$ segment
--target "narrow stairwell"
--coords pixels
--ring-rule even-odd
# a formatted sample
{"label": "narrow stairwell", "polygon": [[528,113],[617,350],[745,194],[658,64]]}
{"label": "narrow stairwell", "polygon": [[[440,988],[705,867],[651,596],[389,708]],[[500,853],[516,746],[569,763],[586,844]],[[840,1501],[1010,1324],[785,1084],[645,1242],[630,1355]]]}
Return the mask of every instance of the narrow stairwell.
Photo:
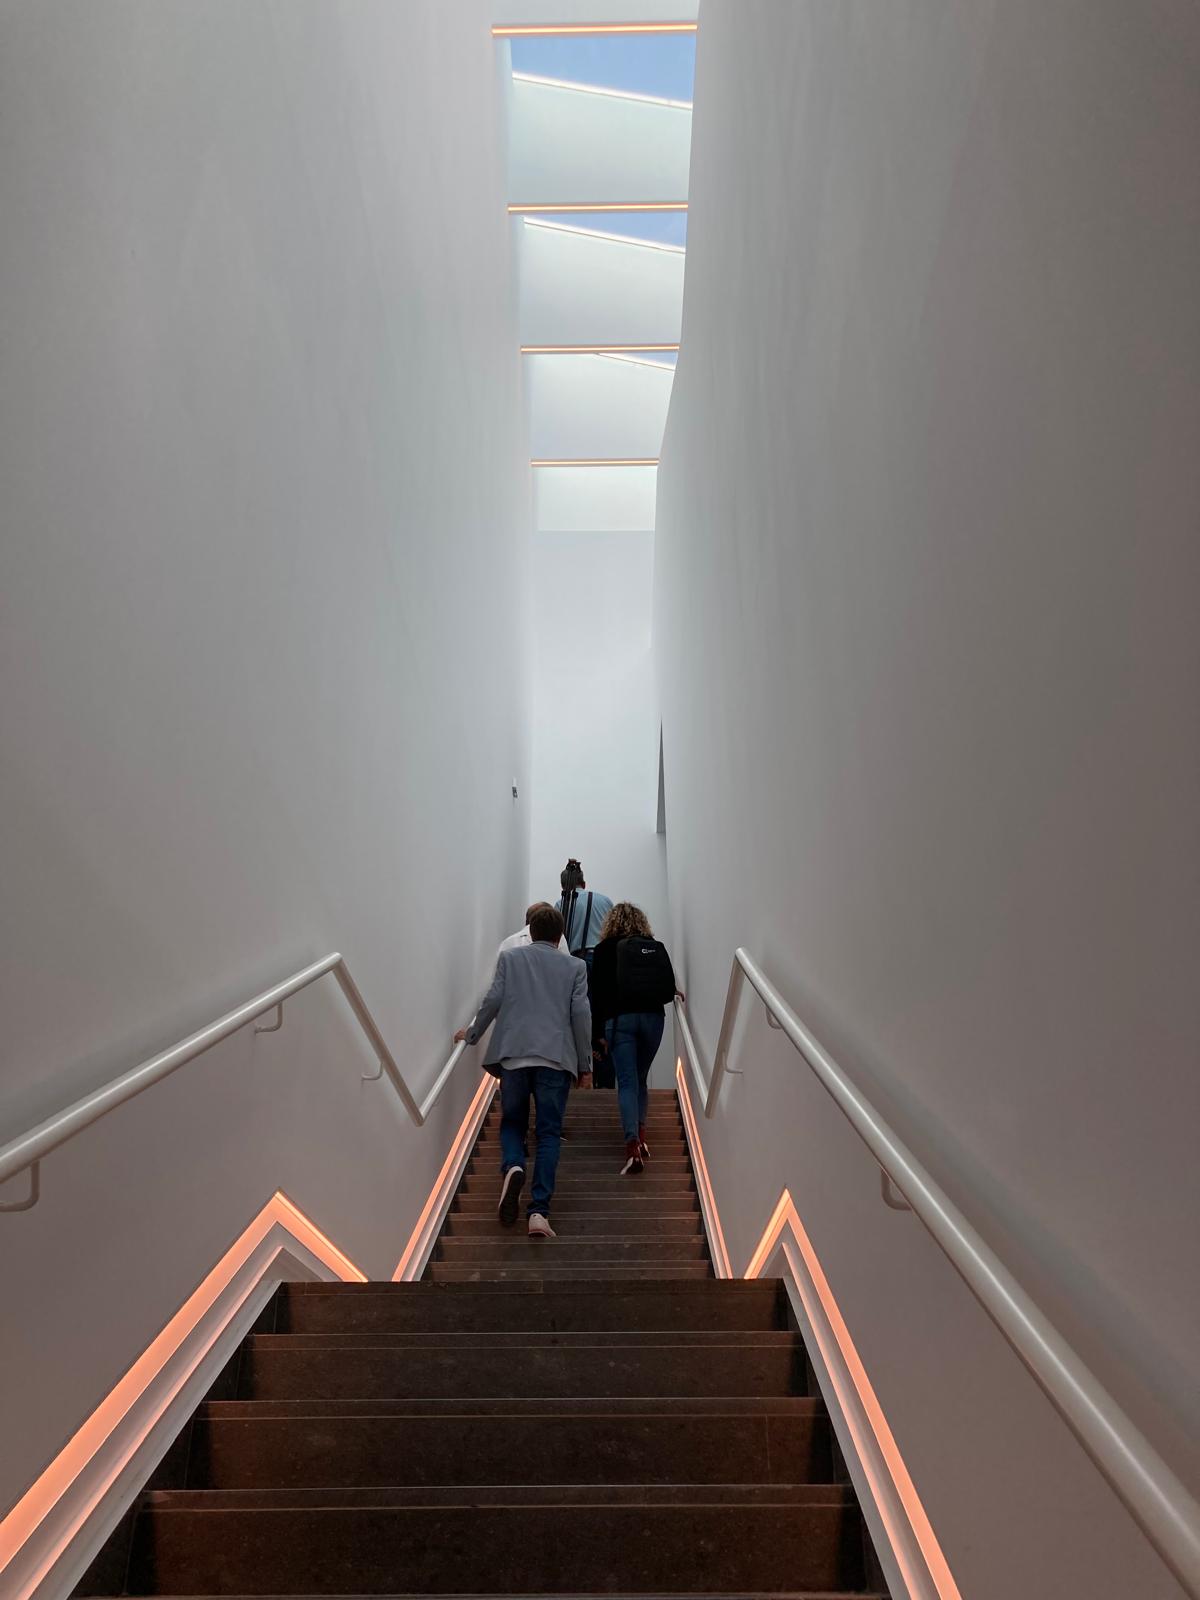
{"label": "narrow stairwell", "polygon": [[497,1224],[498,1110],[486,1122],[422,1283],[288,1284],[276,1296],[75,1594],[82,1596],[784,1595],[811,1600],[884,1595],[879,1569],[780,1283],[713,1278],[681,1123],[672,1094],[655,1093],[647,1131],[652,1156],[642,1176],[619,1177],[622,1149],[612,1095],[573,1096],[552,1219],[559,1238],[537,1242]]}

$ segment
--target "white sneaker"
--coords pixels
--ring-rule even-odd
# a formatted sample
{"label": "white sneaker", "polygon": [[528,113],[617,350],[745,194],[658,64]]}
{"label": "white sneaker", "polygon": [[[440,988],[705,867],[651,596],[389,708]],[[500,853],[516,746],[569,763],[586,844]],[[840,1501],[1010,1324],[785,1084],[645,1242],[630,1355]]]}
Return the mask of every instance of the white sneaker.
{"label": "white sneaker", "polygon": [[535,1213],[530,1215],[528,1222],[528,1234],[530,1238],[554,1238],[558,1236],[550,1225],[547,1217],[541,1214]]}
{"label": "white sneaker", "polygon": [[506,1227],[511,1227],[516,1221],[519,1209],[520,1195],[524,1178],[524,1169],[518,1165],[508,1169],[503,1178],[498,1210],[500,1223]]}

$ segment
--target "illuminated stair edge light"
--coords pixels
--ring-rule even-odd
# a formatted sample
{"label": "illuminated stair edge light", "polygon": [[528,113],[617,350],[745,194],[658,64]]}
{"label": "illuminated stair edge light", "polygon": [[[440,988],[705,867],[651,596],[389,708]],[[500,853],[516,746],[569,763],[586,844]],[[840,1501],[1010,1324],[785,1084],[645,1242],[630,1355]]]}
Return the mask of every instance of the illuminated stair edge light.
{"label": "illuminated stair edge light", "polygon": [[664,352],[679,351],[679,343],[630,343],[632,344],[522,345],[519,350],[523,354],[594,354],[614,356],[643,352]]}
{"label": "illuminated stair edge light", "polygon": [[[912,1539],[916,1544],[940,1600],[962,1600],[959,1590],[815,1250],[799,1216],[789,1190],[785,1187],[744,1272],[745,1279],[758,1278],[777,1247],[781,1247],[843,1414],[853,1436],[856,1452],[869,1482],[872,1498],[884,1523],[888,1541],[911,1593],[924,1593],[921,1576],[911,1571],[905,1529],[896,1527],[892,1496],[882,1492],[872,1461],[880,1458],[891,1480]],[[876,1448],[871,1451],[861,1429],[869,1427]],[[790,1229],[791,1241],[782,1237]]]}
{"label": "illuminated stair edge light", "polygon": [[[327,1266],[341,1281],[367,1282],[366,1275],[280,1191],[276,1192],[89,1416],[0,1523],[0,1575],[6,1569],[94,1459],[145,1392],[169,1364],[276,1225]],[[243,1295],[203,1348],[187,1359],[187,1369],[155,1412],[119,1450],[119,1459],[109,1465],[102,1480],[91,1485],[85,1500],[32,1575],[15,1592],[0,1584],[5,1594],[18,1593],[22,1599],[34,1593],[161,1418],[166,1409],[246,1301]]]}
{"label": "illuminated stair edge light", "polygon": [[732,1279],[733,1274],[715,1197],[696,1123],[684,1072],[682,1058],[677,1057],[676,1078],[678,1097],[685,1126],[685,1132],[693,1164],[693,1173],[701,1198],[705,1218],[711,1229],[710,1245],[713,1250],[715,1275],[719,1278]]}
{"label": "illuminated stair edge light", "polygon": [[507,209],[510,214],[573,213],[636,212],[643,211],[672,211],[685,212],[688,208],[688,201],[637,201],[605,202],[565,202],[509,203]]}
{"label": "illuminated stair edge light", "polygon": [[392,1282],[413,1281],[412,1264],[423,1244],[433,1240],[423,1240],[430,1218],[445,1195],[447,1180],[458,1164],[463,1163],[478,1134],[478,1126],[482,1121],[481,1108],[483,1102],[489,1102],[497,1086],[496,1079],[485,1073],[468,1107],[440,1171],[434,1182],[402,1255],[392,1275]]}
{"label": "illuminated stair edge light", "polygon": [[531,459],[530,466],[536,468],[577,467],[658,467],[660,458],[570,458],[552,459]]}

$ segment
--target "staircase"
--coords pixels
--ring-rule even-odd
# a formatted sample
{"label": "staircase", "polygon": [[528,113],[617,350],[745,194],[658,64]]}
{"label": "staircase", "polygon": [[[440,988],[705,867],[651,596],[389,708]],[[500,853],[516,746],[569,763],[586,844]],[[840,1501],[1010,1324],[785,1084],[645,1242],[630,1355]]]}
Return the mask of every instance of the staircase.
{"label": "staircase", "polygon": [[537,1242],[497,1225],[498,1108],[489,1114],[422,1284],[294,1284],[281,1289],[80,1586],[77,1596],[784,1595],[811,1600],[885,1594],[877,1563],[778,1280],[714,1280],[674,1095],[654,1093],[647,1136],[652,1158],[640,1177],[619,1177],[623,1148],[612,1094],[572,1096],[552,1220],[559,1238]]}

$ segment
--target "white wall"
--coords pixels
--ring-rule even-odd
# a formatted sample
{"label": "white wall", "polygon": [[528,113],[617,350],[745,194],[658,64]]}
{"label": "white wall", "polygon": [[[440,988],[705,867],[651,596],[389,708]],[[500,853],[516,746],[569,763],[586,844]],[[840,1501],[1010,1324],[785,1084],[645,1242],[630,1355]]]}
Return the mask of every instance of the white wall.
{"label": "white wall", "polygon": [[[701,1041],[715,1044],[733,946],[746,943],[832,1051],[861,1080],[1180,1472],[1200,1487],[1195,1222],[1200,1191],[1196,881],[1200,770],[1196,723],[1200,364],[1200,14],[1189,0],[1012,0],[947,7],[936,0],[705,1],[697,77],[683,347],[659,474],[655,644],[663,692],[672,920]],[[785,1181],[809,1227],[965,1596],[1163,1600],[1180,1592],[916,1223],[882,1208],[872,1164],[788,1047],[747,1004],[741,1062],[706,1142],[736,1268],[742,1268]]]}
{"label": "white wall", "polygon": [[687,107],[655,103],[651,100],[518,78],[512,84],[509,181],[511,199],[518,203],[666,201],[687,200],[691,111]]}
{"label": "white wall", "polygon": [[[440,1068],[497,940],[520,917],[528,875],[524,800],[528,745],[522,648],[530,512],[496,65],[488,4],[211,0],[133,0],[111,6],[39,0],[5,7],[0,26],[0,343],[3,641],[4,1137],[327,950],[341,948],[418,1093]],[[0,1219],[1,1510],[23,1489],[278,1186],[370,1274],[389,1276],[473,1086],[466,1068],[424,1132],[415,1131],[384,1085],[359,1083],[371,1063],[331,981],[289,1004],[282,1034],[239,1036],[45,1161],[40,1208]]]}
{"label": "white wall", "polygon": [[684,274],[683,249],[621,239],[622,214],[611,213],[612,239],[572,230],[572,223],[548,225],[537,218],[517,223],[520,252],[521,342],[527,344],[565,344],[678,343]]}
{"label": "white wall", "polygon": [[660,450],[674,370],[661,363],[609,354],[567,355],[528,355],[525,368],[530,405],[530,447],[535,459],[656,458]]}
{"label": "white wall", "polygon": [[653,567],[652,531],[536,533],[534,540],[534,672],[529,899],[559,897],[559,875],[569,856],[581,859],[590,889],[642,905],[657,931],[666,918],[663,840],[657,833],[658,717],[650,644],[650,603]]}
{"label": "white wall", "polygon": [[653,466],[593,467],[572,466],[538,469],[534,474],[535,527],[543,531],[597,532],[612,531],[653,531],[654,523],[657,468]]}
{"label": "white wall", "polygon": [[493,0],[492,12],[494,22],[501,24],[546,24],[559,25],[565,22],[695,21],[698,11],[698,0]]}

